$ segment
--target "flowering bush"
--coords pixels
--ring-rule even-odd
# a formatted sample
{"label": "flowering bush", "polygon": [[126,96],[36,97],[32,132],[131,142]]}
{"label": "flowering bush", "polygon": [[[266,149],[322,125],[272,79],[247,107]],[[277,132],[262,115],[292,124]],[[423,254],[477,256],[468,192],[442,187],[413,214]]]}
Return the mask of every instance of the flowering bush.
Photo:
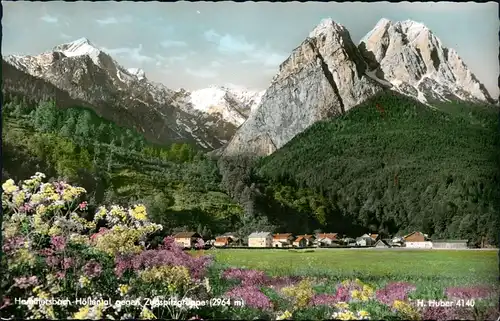
{"label": "flowering bush", "polygon": [[[165,308],[146,306],[145,298],[159,298],[167,296],[181,299],[188,295],[193,298],[206,296],[208,283],[202,277],[211,262],[211,258],[206,256],[194,258],[175,245],[172,238],[166,238],[163,245],[154,250],[146,248],[148,237],[163,227],[149,221],[145,206],[138,204],[126,209],[119,206],[99,207],[96,213],[88,213],[88,203],[81,200],[86,191],[82,188],[72,186],[62,181],[49,183],[43,182],[44,174],[37,173],[29,179],[17,184],[12,180],[8,180],[3,184],[2,204],[4,216],[3,241],[4,263],[7,267],[5,274],[2,268],[2,290],[5,297],[0,308],[1,315],[25,318],[75,319],[128,318],[156,318]],[[37,299],[64,299],[76,304],[36,304]],[[184,307],[173,307],[168,309],[169,317],[179,318],[186,312]],[[118,305],[118,299],[138,300],[136,305]],[[26,299],[27,304],[15,304],[14,298]],[[90,298],[91,300],[77,302],[77,298]]]}
{"label": "flowering bush", "polygon": [[383,288],[376,291],[376,297],[378,301],[391,307],[396,300],[403,301],[407,300],[408,294],[417,288],[413,285],[408,283],[402,282],[392,282],[388,284]]}
{"label": "flowering bush", "polygon": [[[214,310],[222,311],[218,318],[255,319],[259,318],[294,319],[339,319],[343,320],[376,319],[434,319],[438,320],[463,319],[489,320],[498,318],[498,304],[493,301],[499,289],[487,287],[457,287],[445,289],[444,293],[448,300],[475,300],[476,306],[448,307],[419,307],[407,297],[417,286],[409,283],[394,282],[378,289],[357,279],[344,281],[329,288],[324,286],[325,278],[319,279],[294,276],[271,277],[262,271],[234,268],[223,270],[211,269],[213,258],[198,251],[196,257],[177,245],[172,237],[166,237],[158,247],[150,248],[148,239],[163,226],[151,222],[143,205],[139,204],[126,208],[118,206],[99,207],[95,213],[89,213],[89,204],[83,200],[85,190],[62,182],[43,183],[44,175],[39,173],[17,185],[10,179],[3,184],[2,205],[4,213],[1,280],[0,286],[4,296],[0,304],[1,317],[63,319],[143,319],[166,318],[181,319],[193,316],[213,319]],[[242,301],[242,306],[206,308],[195,311],[189,305],[164,305],[157,302],[187,299],[203,300],[216,295]],[[75,304],[39,304],[43,299],[67,300]],[[119,300],[128,300],[129,304],[119,304]],[[318,287],[330,293],[319,293]],[[200,240],[196,247],[204,247]],[[22,305],[16,299],[26,300]],[[85,301],[75,303],[77,298]]]}

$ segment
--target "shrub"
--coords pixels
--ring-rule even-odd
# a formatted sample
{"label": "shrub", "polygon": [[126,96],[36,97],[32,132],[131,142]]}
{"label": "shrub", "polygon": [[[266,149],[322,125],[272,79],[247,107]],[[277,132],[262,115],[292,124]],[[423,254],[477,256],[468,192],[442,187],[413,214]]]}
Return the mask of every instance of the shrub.
{"label": "shrub", "polygon": [[[5,254],[3,263],[6,267],[1,286],[5,298],[0,308],[2,315],[23,318],[75,319],[128,318],[154,318],[167,309],[170,318],[182,318],[186,312],[186,307],[145,306],[145,302],[140,301],[136,306],[120,306],[116,301],[120,299],[154,298],[171,297],[182,299],[188,295],[192,299],[206,297],[210,285],[203,277],[212,257],[204,256],[194,258],[176,246],[172,238],[165,238],[163,245],[154,250],[147,249],[147,237],[162,229],[161,225],[152,223],[148,218],[145,206],[139,204],[126,208],[114,205],[109,207],[99,207],[96,213],[88,213],[88,203],[82,200],[86,191],[82,188],[72,186],[63,181],[48,183],[43,182],[45,174],[37,173],[29,179],[17,184],[12,180],[7,180],[3,185],[2,205],[4,214],[3,235],[3,250]],[[42,304],[13,305],[13,297],[31,300],[54,298],[65,298],[72,302],[79,298],[87,298],[109,300],[114,303],[106,306],[103,301],[78,303],[74,305]]]}

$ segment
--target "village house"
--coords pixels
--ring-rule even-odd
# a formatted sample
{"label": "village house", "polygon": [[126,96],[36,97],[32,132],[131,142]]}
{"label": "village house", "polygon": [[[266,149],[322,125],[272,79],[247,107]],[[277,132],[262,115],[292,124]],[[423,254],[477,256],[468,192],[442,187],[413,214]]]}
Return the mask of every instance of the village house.
{"label": "village house", "polygon": [[307,241],[303,236],[298,236],[293,243],[293,246],[296,247],[306,247],[308,242]]}
{"label": "village house", "polygon": [[372,233],[368,234],[375,242],[378,241],[380,236],[378,235],[380,234],[375,234]]}
{"label": "village house", "polygon": [[421,232],[415,231],[403,237],[404,241],[404,246],[408,248],[424,248],[428,249],[432,248],[432,243],[426,234],[424,234]]}
{"label": "village house", "polygon": [[220,236],[215,238],[214,246],[219,247],[226,247],[231,245],[234,241],[232,237],[230,236]]}
{"label": "village house", "polygon": [[341,240],[341,242],[342,244],[348,246],[356,246],[356,240],[354,238],[346,237]]}
{"label": "village house", "polygon": [[292,246],[294,238],[292,234],[290,233],[279,233],[273,235],[273,241],[272,246],[275,247],[288,247]]}
{"label": "village house", "polygon": [[202,239],[201,235],[195,232],[182,232],[178,233],[173,236],[176,243],[181,246],[185,248],[190,248],[194,247],[198,239]]}
{"label": "village house", "polygon": [[432,248],[435,249],[467,249],[468,247],[468,240],[433,240],[432,243]]}
{"label": "village house", "polygon": [[356,245],[359,246],[365,247],[368,246],[372,246],[375,242],[373,238],[368,234],[365,234],[357,238],[356,239]]}
{"label": "village house", "polygon": [[318,246],[331,246],[339,241],[337,237],[338,235],[338,233],[318,233],[316,236],[315,244]]}
{"label": "village house", "polygon": [[309,235],[305,234],[307,235],[301,235],[297,236],[297,237],[293,243],[294,246],[299,247],[303,247],[312,246],[314,243],[315,238],[313,235]]}
{"label": "village house", "polygon": [[393,238],[389,244],[391,244],[392,247],[402,247],[404,245],[404,241],[403,237],[402,237],[397,236]]}
{"label": "village house", "polygon": [[248,246],[251,247],[272,247],[273,241],[273,237],[272,233],[268,232],[254,232],[248,236]]}
{"label": "village house", "polygon": [[389,243],[385,240],[379,239],[374,245],[375,248],[389,248],[391,247]]}
{"label": "village house", "polygon": [[231,246],[241,246],[243,241],[242,238],[238,237],[235,233],[231,232],[229,232],[221,235],[221,237],[230,237],[232,240]]}

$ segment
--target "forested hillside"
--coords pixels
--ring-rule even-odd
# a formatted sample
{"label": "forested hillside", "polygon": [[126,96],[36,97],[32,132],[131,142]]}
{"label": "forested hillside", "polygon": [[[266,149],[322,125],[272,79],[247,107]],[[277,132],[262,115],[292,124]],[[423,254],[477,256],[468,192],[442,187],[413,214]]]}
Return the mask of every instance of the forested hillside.
{"label": "forested hillside", "polygon": [[148,144],[140,134],[118,126],[99,117],[91,111],[77,107],[66,109],[58,108],[54,102],[31,102],[21,97],[6,95],[3,111],[3,178],[25,179],[38,170],[55,179],[64,177],[88,190],[95,204],[110,203],[127,204],[139,202],[146,204],[153,220],[165,226],[164,235],[180,230],[196,230],[208,237],[234,230],[243,236],[256,230],[269,230],[298,233],[308,233],[319,230],[356,236],[369,231],[391,235],[421,230],[435,238],[469,238],[478,243],[483,237],[490,243],[498,244],[500,200],[498,110],[494,107],[447,103],[433,109],[407,97],[388,92],[376,96],[340,117],[315,124],[272,155],[261,159],[225,158],[216,161],[187,145],[155,146]]}
{"label": "forested hillside", "polygon": [[237,228],[242,209],[220,188],[220,177],[215,162],[188,145],[182,144],[174,144],[170,146],[155,146],[147,144],[142,136],[130,130],[118,126],[99,117],[92,111],[77,107],[66,109],[57,108],[55,102],[34,102],[18,96],[5,95],[3,110],[3,179],[12,178],[16,180],[25,179],[36,171],[45,172],[49,178],[67,178],[70,182],[85,187],[93,199],[95,204],[110,203],[125,204],[142,202],[147,205],[152,218],[166,227],[163,233],[167,234],[177,230],[196,230],[208,236]]}
{"label": "forested hillside", "polygon": [[490,106],[470,106],[463,103],[447,103],[432,109],[412,99],[390,92],[377,95],[341,117],[317,123],[299,135],[277,152],[259,161],[248,174],[247,183],[259,191],[257,206],[269,216],[271,220],[293,232],[307,232],[315,228],[354,235],[370,231],[389,235],[421,230],[435,238],[468,238],[478,242],[483,236],[491,243],[498,243],[500,199],[498,109]]}

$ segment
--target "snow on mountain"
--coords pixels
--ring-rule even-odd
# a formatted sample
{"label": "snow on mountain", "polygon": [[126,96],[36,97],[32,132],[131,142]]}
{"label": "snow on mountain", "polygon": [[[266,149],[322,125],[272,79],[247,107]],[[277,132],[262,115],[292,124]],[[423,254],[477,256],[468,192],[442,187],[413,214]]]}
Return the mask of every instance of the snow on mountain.
{"label": "snow on mountain", "polygon": [[184,90],[175,91],[147,79],[144,70],[137,68],[126,69],[116,62],[112,57],[84,37],[74,41],[56,46],[50,51],[31,56],[14,55],[2,57],[6,62],[22,72],[41,79],[51,84],[60,90],[68,93],[69,97],[95,109],[97,113],[125,126],[131,126],[141,131],[152,141],[159,143],[168,143],[175,140],[194,142],[205,149],[219,148],[229,140],[237,129],[245,120],[254,104],[260,102],[258,93],[240,88],[211,87],[190,93]]}
{"label": "snow on mountain", "polygon": [[81,38],[72,42],[59,45],[53,48],[53,52],[61,52],[67,57],[71,57],[87,55],[98,65],[100,64],[99,60],[99,56],[102,52],[86,38]]}
{"label": "snow on mountain", "polygon": [[145,71],[139,68],[130,68],[126,70],[128,71],[128,73],[132,75],[137,77],[138,80],[141,80],[146,78]]}
{"label": "snow on mountain", "polygon": [[458,55],[455,50],[444,46],[440,39],[435,36],[431,30],[422,23],[409,20],[394,22],[384,18],[380,20],[372,30],[363,38],[358,46],[369,67],[378,77],[388,81],[393,85],[393,89],[407,95],[412,96],[425,103],[436,101],[461,100],[472,101],[491,102],[492,100],[488,92]]}
{"label": "snow on mountain", "polygon": [[194,91],[189,94],[189,102],[194,109],[210,114],[217,113],[221,115],[224,120],[233,124],[239,126],[245,121],[252,109],[255,109],[256,105],[260,102],[263,92],[256,92],[239,88],[230,88],[219,86],[210,86],[210,87]]}

